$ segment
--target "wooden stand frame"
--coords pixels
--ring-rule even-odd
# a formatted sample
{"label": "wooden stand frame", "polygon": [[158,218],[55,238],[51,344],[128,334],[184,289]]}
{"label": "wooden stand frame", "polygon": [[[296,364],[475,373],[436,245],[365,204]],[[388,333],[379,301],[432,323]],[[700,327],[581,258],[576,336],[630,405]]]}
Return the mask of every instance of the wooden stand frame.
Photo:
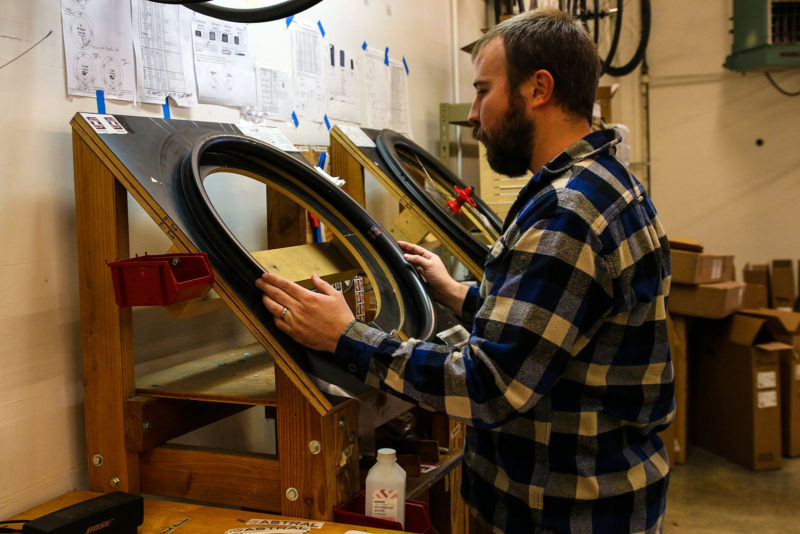
{"label": "wooden stand frame", "polygon": [[[118,490],[270,511],[289,516],[332,521],[334,508],[356,494],[360,488],[358,436],[359,403],[353,400],[333,406],[244,306],[220,277],[215,277],[213,289],[256,338],[256,346],[211,356],[136,380],[134,373],[133,320],[131,309],[117,306],[106,260],[130,257],[127,195],[137,201],[173,243],[173,252],[197,252],[185,235],[79,115],[72,119],[82,347],[86,436],[90,490],[105,492]],[[457,468],[463,443],[463,426],[436,415],[431,426],[439,446],[448,448],[437,475],[409,481],[409,495],[425,493],[431,504],[432,518],[439,532],[466,532],[466,511],[458,493],[461,472]],[[168,444],[169,440],[253,406],[263,406],[268,416],[276,421],[277,455]],[[305,211],[272,189],[267,190],[269,249],[297,246],[306,242]],[[351,161],[342,176],[348,176],[347,192],[364,204],[362,167]],[[337,175],[340,162],[332,145],[332,168]],[[243,381],[241,375],[262,377],[255,383]],[[189,316],[192,310],[180,309],[179,316]],[[214,388],[207,379],[213,373]]]}
{"label": "wooden stand frame", "polygon": [[[168,391],[140,394],[134,375],[132,309],[117,307],[106,260],[129,257],[127,198],[128,192],[150,214],[180,252],[194,252],[188,240],[138,185],[78,115],[72,121],[84,384],[85,420],[90,489],[103,492],[119,490],[254,508],[297,517],[333,520],[333,507],[358,492],[357,403],[353,400],[333,407],[305,376],[239,306],[221,281],[215,281],[213,287],[274,358],[272,381],[266,381],[257,395],[244,398],[235,394],[200,394],[196,391],[177,393]],[[165,441],[255,404],[275,412],[278,456],[169,445]],[[299,215],[290,213],[286,216],[297,223]],[[238,388],[234,378],[230,390],[235,392]]]}

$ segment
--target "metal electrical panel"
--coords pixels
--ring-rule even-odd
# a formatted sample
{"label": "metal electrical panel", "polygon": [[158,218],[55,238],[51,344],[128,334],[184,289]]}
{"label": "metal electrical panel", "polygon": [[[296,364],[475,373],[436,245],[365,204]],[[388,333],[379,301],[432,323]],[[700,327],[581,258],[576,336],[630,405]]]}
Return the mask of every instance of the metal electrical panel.
{"label": "metal electrical panel", "polygon": [[800,67],[800,1],[790,0],[734,0],[733,33],[733,43],[732,52],[726,59],[724,66],[729,69],[742,72],[749,71],[774,71]]}

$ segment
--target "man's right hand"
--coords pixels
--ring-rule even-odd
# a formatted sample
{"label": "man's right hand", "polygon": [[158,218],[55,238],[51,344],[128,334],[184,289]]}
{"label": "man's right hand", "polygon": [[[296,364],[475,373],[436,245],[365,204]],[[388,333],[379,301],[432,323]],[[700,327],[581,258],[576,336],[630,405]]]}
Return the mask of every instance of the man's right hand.
{"label": "man's right hand", "polygon": [[462,306],[468,290],[467,286],[458,282],[451,277],[439,256],[418,245],[398,240],[398,244],[404,252],[404,257],[417,271],[428,284],[431,296],[437,301],[451,309],[456,314],[460,316]]}

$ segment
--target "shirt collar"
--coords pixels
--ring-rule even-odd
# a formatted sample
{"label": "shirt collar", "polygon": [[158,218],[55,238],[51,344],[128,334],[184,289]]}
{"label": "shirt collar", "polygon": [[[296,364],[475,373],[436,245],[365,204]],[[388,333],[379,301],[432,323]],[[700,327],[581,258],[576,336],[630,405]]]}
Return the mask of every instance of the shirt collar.
{"label": "shirt collar", "polygon": [[561,174],[574,164],[585,159],[592,157],[601,152],[607,151],[621,141],[621,138],[614,129],[605,129],[590,133],[579,141],[569,147],[557,156],[544,165],[539,174],[548,175],[557,175]]}
{"label": "shirt collar", "polygon": [[585,159],[593,157],[600,153],[609,151],[612,147],[621,142],[621,138],[614,129],[604,129],[592,132],[564,150],[564,151],[544,165],[538,172],[533,175],[529,181],[523,188],[509,211],[503,226],[504,231],[516,216],[517,212],[524,203],[557,176],[562,174],[576,163]]}

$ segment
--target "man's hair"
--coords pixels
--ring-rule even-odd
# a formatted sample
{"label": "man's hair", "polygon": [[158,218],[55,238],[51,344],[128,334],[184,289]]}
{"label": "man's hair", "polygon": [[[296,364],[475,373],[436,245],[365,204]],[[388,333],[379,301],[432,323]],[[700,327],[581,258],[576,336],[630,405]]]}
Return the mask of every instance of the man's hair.
{"label": "man's hair", "polygon": [[516,92],[520,83],[540,69],[546,70],[554,77],[554,95],[565,111],[587,119],[591,124],[593,107],[599,78],[601,72],[601,63],[595,45],[581,23],[566,13],[557,9],[545,8],[528,11],[508,19],[489,29],[475,45],[472,51],[473,62],[485,44],[499,36],[504,43],[509,85],[512,93]]}

